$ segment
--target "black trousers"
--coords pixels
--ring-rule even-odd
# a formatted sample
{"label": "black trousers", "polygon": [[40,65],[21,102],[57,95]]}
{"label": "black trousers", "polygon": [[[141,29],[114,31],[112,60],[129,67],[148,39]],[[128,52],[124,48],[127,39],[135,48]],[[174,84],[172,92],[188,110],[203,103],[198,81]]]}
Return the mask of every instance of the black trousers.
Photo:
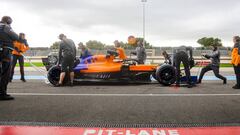
{"label": "black trousers", "polygon": [[179,84],[180,82],[180,72],[181,74],[180,68],[181,62],[183,63],[184,69],[186,76],[188,85],[189,83],[190,85],[192,81],[191,80],[191,75],[190,71],[188,54],[184,52],[178,52],[177,54],[176,52],[175,58],[175,62],[174,62],[176,69],[176,84]]}
{"label": "black trousers", "polygon": [[5,50],[3,54],[1,54],[0,61],[1,67],[2,69],[0,75],[0,95],[5,95],[7,92],[7,87],[9,80],[10,73],[11,69],[11,52],[9,50]]}
{"label": "black trousers", "polygon": [[21,55],[13,55],[12,63],[11,68],[11,73],[10,80],[14,79],[13,78],[14,72],[15,67],[17,63],[18,60],[19,62],[20,69],[21,79],[24,79],[24,57]]}
{"label": "black trousers", "polygon": [[200,83],[205,73],[209,71],[213,70],[215,76],[220,79],[222,80],[226,80],[227,79],[223,76],[219,74],[219,66],[215,66],[215,65],[210,64],[208,65],[202,69],[199,77],[199,79]]}
{"label": "black trousers", "polygon": [[236,76],[236,85],[240,87],[240,65],[236,66],[232,66],[234,67],[234,69]]}

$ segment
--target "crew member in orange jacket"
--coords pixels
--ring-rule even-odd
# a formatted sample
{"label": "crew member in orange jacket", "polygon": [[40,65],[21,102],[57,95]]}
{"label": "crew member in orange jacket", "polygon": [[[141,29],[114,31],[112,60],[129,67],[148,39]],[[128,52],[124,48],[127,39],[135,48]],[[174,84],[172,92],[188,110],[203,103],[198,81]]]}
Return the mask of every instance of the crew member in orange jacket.
{"label": "crew member in orange jacket", "polygon": [[21,81],[26,82],[24,75],[24,58],[22,54],[22,53],[26,52],[29,48],[29,46],[26,39],[25,40],[25,35],[24,33],[20,33],[19,36],[19,38],[20,42],[16,41],[15,43],[14,41],[14,49],[16,50],[12,51],[13,56],[12,63],[11,74],[10,79],[10,83],[11,82],[13,78],[15,66],[16,66],[17,60],[19,61],[20,70],[21,76],[20,80],[23,80]]}
{"label": "crew member in orange jacket", "polygon": [[234,36],[233,38],[234,46],[232,52],[232,56],[231,54],[232,58],[231,62],[233,65],[236,76],[236,81],[237,79],[236,84],[236,85],[231,88],[236,89],[240,89],[240,37],[238,36]]}
{"label": "crew member in orange jacket", "polygon": [[117,52],[119,55],[119,59],[123,60],[127,58],[127,57],[123,48],[122,49],[118,40],[115,40],[114,42],[115,48]]}

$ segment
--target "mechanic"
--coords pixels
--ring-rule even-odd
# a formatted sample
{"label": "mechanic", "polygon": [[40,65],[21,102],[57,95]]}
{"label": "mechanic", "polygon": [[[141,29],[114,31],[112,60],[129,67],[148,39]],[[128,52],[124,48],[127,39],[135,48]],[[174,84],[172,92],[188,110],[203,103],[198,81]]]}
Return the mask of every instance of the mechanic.
{"label": "mechanic", "polygon": [[80,55],[80,59],[84,59],[90,56],[92,56],[91,52],[90,52],[89,48],[87,48],[81,41],[78,45],[78,48],[81,49]]}
{"label": "mechanic", "polygon": [[[62,86],[64,78],[65,78],[67,72],[71,73],[70,74],[70,86],[73,86],[74,74],[73,67],[74,69],[74,61],[76,57],[76,48],[74,43],[73,40],[67,38],[64,34],[60,34],[59,37],[60,41],[61,40],[60,44],[59,55],[59,62],[61,62],[61,72],[59,82],[56,86]],[[59,66],[59,63],[58,64]]]}
{"label": "mechanic", "polygon": [[181,75],[180,67],[181,61],[183,64],[187,80],[188,88],[192,88],[194,86],[191,79],[190,67],[192,64],[194,60],[193,61],[192,51],[192,47],[181,46],[176,48],[173,51],[173,66],[177,67],[176,68],[176,86],[179,87],[180,85],[180,73]]}
{"label": "mechanic", "polygon": [[136,50],[131,52],[131,54],[137,55],[138,64],[144,64],[146,60],[147,54],[146,56],[146,51],[144,47],[142,42],[144,41],[139,40],[137,43],[137,45]]}
{"label": "mechanic", "polygon": [[12,56],[11,51],[13,47],[13,41],[17,41],[18,40],[18,36],[12,29],[10,25],[11,25],[12,21],[11,17],[7,16],[3,16],[0,23],[0,100],[12,100],[15,98],[7,94],[7,87],[9,80],[10,73],[11,67],[11,58]]}
{"label": "mechanic", "polygon": [[12,51],[12,55],[13,55],[11,71],[10,82],[12,81],[14,73],[14,71],[17,61],[19,61],[20,70],[21,76],[20,80],[24,82],[26,82],[24,75],[24,58],[22,54],[22,53],[26,52],[29,48],[29,46],[26,39],[25,40],[25,35],[24,33],[20,33],[19,36],[19,41],[21,42],[16,41],[15,43],[14,41],[14,49],[16,49]]}
{"label": "mechanic", "polygon": [[234,36],[233,39],[234,45],[231,56],[232,56],[232,58],[231,62],[233,65],[236,77],[236,85],[231,88],[236,89],[240,89],[240,37],[238,36]]}
{"label": "mechanic", "polygon": [[171,65],[172,63],[171,56],[164,50],[162,53],[163,56],[165,60],[164,63],[169,64]]}
{"label": "mechanic", "polygon": [[223,76],[219,74],[220,60],[220,51],[219,51],[217,46],[216,45],[212,45],[212,49],[213,49],[211,54],[204,54],[203,57],[204,57],[211,60],[211,63],[204,67],[201,71],[199,78],[198,83],[201,83],[202,81],[202,79],[205,73],[211,70],[213,70],[214,73],[216,77],[222,80],[223,80],[223,84],[226,84],[227,83],[227,79]]}
{"label": "mechanic", "polygon": [[114,41],[115,49],[117,52],[120,60],[121,59],[122,60],[127,59],[127,57],[125,53],[125,51],[121,46],[118,40],[116,40]]}

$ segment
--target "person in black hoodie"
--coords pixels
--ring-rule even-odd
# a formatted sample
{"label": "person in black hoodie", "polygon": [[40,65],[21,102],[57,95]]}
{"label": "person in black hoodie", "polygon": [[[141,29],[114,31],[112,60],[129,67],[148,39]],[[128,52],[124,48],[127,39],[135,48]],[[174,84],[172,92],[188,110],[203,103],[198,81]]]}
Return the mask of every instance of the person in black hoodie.
{"label": "person in black hoodie", "polygon": [[202,79],[205,73],[211,70],[213,70],[214,73],[216,77],[222,80],[223,80],[223,84],[226,84],[227,83],[227,79],[223,76],[219,74],[220,62],[220,51],[219,51],[217,46],[215,45],[211,46],[213,47],[212,53],[210,54],[204,54],[203,57],[204,57],[211,60],[211,63],[209,64],[201,70],[200,76],[198,82],[199,83],[203,82],[202,81]]}

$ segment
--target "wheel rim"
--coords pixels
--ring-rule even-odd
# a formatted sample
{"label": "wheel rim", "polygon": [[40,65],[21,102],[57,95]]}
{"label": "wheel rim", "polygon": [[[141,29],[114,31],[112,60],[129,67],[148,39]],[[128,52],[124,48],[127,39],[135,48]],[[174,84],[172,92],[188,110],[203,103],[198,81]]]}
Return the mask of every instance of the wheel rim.
{"label": "wheel rim", "polygon": [[165,69],[160,73],[159,77],[160,75],[160,79],[162,82],[170,84],[174,82],[173,81],[175,77],[175,72],[171,69]]}
{"label": "wheel rim", "polygon": [[48,60],[51,65],[55,65],[57,62],[57,58],[55,56],[51,55],[48,57]]}

